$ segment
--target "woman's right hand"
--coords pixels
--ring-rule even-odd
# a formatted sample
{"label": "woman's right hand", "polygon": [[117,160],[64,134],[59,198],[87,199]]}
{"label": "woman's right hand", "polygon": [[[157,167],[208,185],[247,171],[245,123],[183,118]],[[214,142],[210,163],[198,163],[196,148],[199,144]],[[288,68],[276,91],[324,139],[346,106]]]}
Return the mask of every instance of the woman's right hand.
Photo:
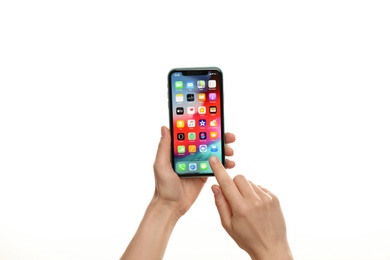
{"label": "woman's right hand", "polygon": [[238,175],[232,179],[228,174],[223,166],[216,157],[210,157],[210,164],[219,185],[213,185],[212,188],[215,198],[215,202],[219,213],[222,225],[227,232],[241,248],[247,252],[253,260],[257,259],[288,260],[293,258],[287,239],[285,222],[278,198],[268,190],[249,181],[242,175]]}

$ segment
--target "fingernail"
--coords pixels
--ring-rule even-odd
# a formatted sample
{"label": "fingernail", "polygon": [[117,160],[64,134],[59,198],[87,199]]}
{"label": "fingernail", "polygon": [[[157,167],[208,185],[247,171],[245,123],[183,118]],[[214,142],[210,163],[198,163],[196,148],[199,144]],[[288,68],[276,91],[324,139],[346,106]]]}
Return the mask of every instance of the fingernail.
{"label": "fingernail", "polygon": [[215,196],[219,194],[220,191],[219,191],[218,187],[214,186],[210,187],[212,188],[212,191]]}
{"label": "fingernail", "polygon": [[216,164],[217,162],[218,164],[218,158],[215,156],[211,156],[210,159],[210,163]]}

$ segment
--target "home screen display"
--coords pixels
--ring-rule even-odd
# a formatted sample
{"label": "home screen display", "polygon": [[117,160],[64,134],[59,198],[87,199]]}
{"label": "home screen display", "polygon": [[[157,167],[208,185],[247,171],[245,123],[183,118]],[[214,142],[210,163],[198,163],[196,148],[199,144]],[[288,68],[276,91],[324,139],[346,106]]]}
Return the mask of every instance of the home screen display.
{"label": "home screen display", "polygon": [[171,130],[173,141],[173,165],[175,172],[181,175],[211,175],[212,173],[208,160],[210,156],[215,155],[223,163],[223,125],[222,75],[220,71],[215,71],[211,70],[203,75],[187,75],[182,72],[173,72],[170,76],[171,114]]}

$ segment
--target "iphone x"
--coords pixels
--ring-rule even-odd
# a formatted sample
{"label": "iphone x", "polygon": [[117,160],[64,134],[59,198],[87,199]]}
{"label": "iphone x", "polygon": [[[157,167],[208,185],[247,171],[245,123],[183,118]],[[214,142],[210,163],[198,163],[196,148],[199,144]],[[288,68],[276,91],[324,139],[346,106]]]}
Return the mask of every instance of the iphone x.
{"label": "iphone x", "polygon": [[225,166],[224,141],[223,88],[223,78],[222,71],[217,67],[197,67],[193,68],[175,68],[169,71],[168,76],[168,94],[171,140],[171,160],[174,171],[181,177],[201,177],[214,175],[209,164],[209,157],[215,155]]}

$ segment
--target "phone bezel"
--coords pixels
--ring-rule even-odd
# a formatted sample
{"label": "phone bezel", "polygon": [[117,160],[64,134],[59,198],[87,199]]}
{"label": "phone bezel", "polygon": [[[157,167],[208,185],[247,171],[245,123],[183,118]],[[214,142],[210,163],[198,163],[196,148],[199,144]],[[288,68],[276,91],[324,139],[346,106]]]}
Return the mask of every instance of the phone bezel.
{"label": "phone bezel", "polygon": [[189,75],[207,75],[211,71],[219,72],[220,76],[220,124],[221,132],[222,136],[221,141],[221,158],[222,158],[221,162],[225,167],[225,153],[224,149],[225,145],[225,133],[224,124],[225,120],[224,115],[224,92],[223,75],[222,70],[218,67],[212,66],[210,67],[190,67],[174,68],[169,71],[168,76],[168,92],[169,122],[169,126],[171,137],[171,163],[173,171],[180,177],[207,177],[214,176],[213,172],[209,173],[198,173],[200,172],[182,174],[175,171],[174,158],[174,142],[173,129],[174,125],[173,118],[173,113],[172,86],[171,75],[177,72],[181,72],[184,76]]}

